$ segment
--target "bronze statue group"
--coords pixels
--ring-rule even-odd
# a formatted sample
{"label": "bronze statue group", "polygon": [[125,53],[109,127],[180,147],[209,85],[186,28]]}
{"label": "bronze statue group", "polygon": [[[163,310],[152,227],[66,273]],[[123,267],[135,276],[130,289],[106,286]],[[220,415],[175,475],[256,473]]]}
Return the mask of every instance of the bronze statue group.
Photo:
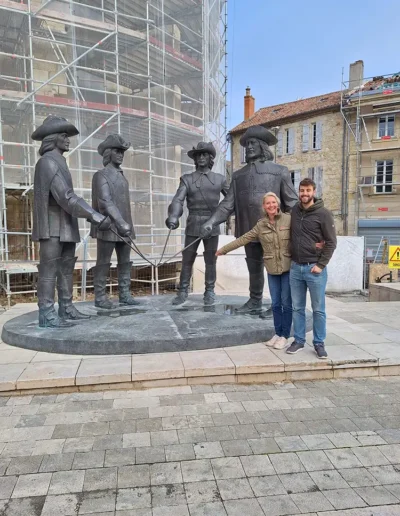
{"label": "bronze statue group", "polygon": [[[215,287],[217,271],[217,257],[244,245],[249,276],[250,299],[236,311],[240,314],[262,315],[262,302],[264,286],[264,266],[267,270],[275,334],[266,344],[277,349],[287,348],[288,354],[302,350],[306,341],[305,307],[307,288],[310,292],[313,311],[314,347],[319,358],[327,358],[324,343],[326,331],[325,292],[327,277],[326,267],[336,246],[336,236],[332,215],[315,196],[315,183],[307,178],[300,182],[299,193],[295,191],[288,168],[274,163],[270,146],[277,144],[276,137],[263,126],[253,126],[246,131],[239,141],[246,151],[246,165],[234,173],[229,188],[224,177],[212,171],[216,154],[213,144],[201,142],[186,154],[194,161],[195,171],[181,177],[179,187],[168,208],[167,226],[170,232],[177,229],[186,202],[188,213],[178,293],[171,303],[180,306],[187,301],[194,263],[201,239],[204,247],[205,277],[204,306],[215,305]],[[97,259],[94,271],[95,306],[101,309],[111,309],[113,304],[107,297],[106,286],[113,250],[117,256],[119,303],[123,305],[140,304],[130,295],[131,267],[130,254],[132,249],[146,259],[134,242],[135,236],[130,205],[129,185],[121,167],[125,151],[131,146],[121,135],[111,134],[97,147],[105,167],[94,174],[92,182],[92,207],[74,193],[71,174],[63,154],[69,150],[70,137],[79,134],[78,128],[63,118],[50,115],[32,135],[32,139],[42,141],[34,179],[34,213],[32,239],[40,243],[40,259],[37,291],[39,311],[39,326],[45,328],[65,328],[89,316],[78,311],[72,302],[75,248],[80,238],[77,218],[86,218],[91,224],[91,236],[97,240]],[[218,251],[219,226],[235,214],[235,240]],[[294,326],[294,342],[288,347],[293,320]],[[58,313],[54,308],[56,287],[58,294]]]}

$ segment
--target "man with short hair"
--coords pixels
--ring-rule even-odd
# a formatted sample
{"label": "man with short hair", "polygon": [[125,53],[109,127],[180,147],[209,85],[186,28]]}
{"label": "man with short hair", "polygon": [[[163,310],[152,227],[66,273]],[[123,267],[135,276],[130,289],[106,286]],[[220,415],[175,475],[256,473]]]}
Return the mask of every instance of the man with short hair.
{"label": "man with short hair", "polygon": [[[292,209],[291,228],[292,263],[290,273],[290,281],[293,309],[294,341],[286,352],[290,354],[294,354],[303,349],[306,342],[306,316],[305,312],[307,288],[310,293],[313,316],[313,344],[318,358],[327,359],[327,354],[324,344],[326,333],[325,292],[327,281],[327,266],[332,256],[337,244],[334,220],[330,211],[324,207],[324,202],[320,199],[315,198],[316,188],[315,181],[305,177],[299,184],[299,196],[300,202]],[[318,247],[317,243],[324,242],[323,247]]]}

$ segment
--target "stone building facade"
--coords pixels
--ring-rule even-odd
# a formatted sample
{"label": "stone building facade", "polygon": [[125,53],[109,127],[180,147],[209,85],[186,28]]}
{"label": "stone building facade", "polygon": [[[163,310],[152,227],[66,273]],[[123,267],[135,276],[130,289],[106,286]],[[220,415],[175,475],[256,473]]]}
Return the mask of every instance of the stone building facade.
{"label": "stone building facade", "polygon": [[343,234],[343,220],[342,216],[344,196],[344,186],[342,181],[343,145],[343,130],[344,122],[340,111],[341,99],[341,92],[335,92],[283,104],[262,108],[254,112],[254,99],[251,95],[250,88],[247,88],[244,103],[245,120],[230,131],[231,141],[231,158],[233,171],[241,168],[245,162],[245,153],[239,142],[241,136],[248,127],[255,125],[262,125],[274,132],[278,139],[278,143],[273,149],[276,163],[287,166],[291,173],[293,182],[296,189],[301,179],[308,177],[313,178],[317,185],[317,195],[323,198],[326,205],[333,213],[338,234]]}
{"label": "stone building facade", "polygon": [[[359,61],[350,66],[350,86],[343,98],[342,107],[345,123],[346,156],[344,174],[346,184],[348,213],[347,214],[348,234],[365,236],[366,241],[367,259],[374,260],[377,252],[379,261],[382,257],[382,248],[381,241],[386,238],[391,245],[400,245],[400,74],[376,77],[369,80],[363,79],[363,62]],[[352,75],[352,67],[357,69],[358,82]]]}

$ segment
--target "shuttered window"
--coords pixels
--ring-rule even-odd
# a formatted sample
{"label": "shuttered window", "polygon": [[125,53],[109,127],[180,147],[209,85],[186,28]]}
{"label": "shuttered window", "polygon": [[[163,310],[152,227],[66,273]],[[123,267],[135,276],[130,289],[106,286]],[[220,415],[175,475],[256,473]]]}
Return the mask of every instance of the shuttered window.
{"label": "shuttered window", "polygon": [[295,132],[294,128],[290,128],[285,130],[285,143],[284,141],[285,147],[285,154],[289,154],[289,155],[294,153],[295,145]]}
{"label": "shuttered window", "polygon": [[321,198],[323,193],[323,168],[324,167],[321,166],[317,167],[312,167],[308,169],[308,177],[313,180],[316,184],[316,196],[317,198]]}
{"label": "shuttered window", "polygon": [[301,170],[294,170],[290,171],[292,182],[296,191],[297,193],[299,189],[299,184],[301,180]]}
{"label": "shuttered window", "polygon": [[280,130],[277,135],[278,140],[277,145],[277,156],[282,156],[283,152],[283,134],[282,130]]}
{"label": "shuttered window", "polygon": [[246,163],[246,148],[241,146],[240,147],[240,162],[243,163],[241,164]]}
{"label": "shuttered window", "polygon": [[313,150],[321,150],[322,148],[322,123],[321,121],[311,124],[311,146]]}
{"label": "shuttered window", "polygon": [[307,123],[308,124],[303,124],[302,131],[302,150],[303,152],[307,152],[309,149],[309,124]]}

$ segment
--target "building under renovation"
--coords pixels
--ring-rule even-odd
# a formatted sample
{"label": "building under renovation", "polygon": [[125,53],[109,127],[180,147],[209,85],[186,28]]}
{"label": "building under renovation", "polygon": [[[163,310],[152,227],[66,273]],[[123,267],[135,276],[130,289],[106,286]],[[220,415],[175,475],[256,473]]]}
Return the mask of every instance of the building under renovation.
{"label": "building under renovation", "polygon": [[[2,283],[8,294],[33,291],[37,246],[31,241],[33,180],[39,145],[30,139],[32,132],[50,114],[62,115],[78,127],[80,135],[71,139],[71,149],[66,156],[73,178],[75,191],[90,202],[92,176],[103,165],[96,146],[110,133],[120,132],[133,146],[125,155],[123,170],[130,183],[132,210],[138,248],[155,262],[162,253],[168,231],[165,226],[167,207],[177,187],[181,175],[193,170],[193,163],[185,153],[200,140],[213,141],[218,153],[213,170],[224,174],[226,136],[225,117],[226,77],[226,0],[85,0],[0,0],[0,141],[1,193],[0,242]],[[96,242],[89,238],[89,224],[81,219],[80,224],[82,241],[77,250],[81,271],[76,276],[84,296],[90,283],[86,275],[96,258]],[[163,279],[157,276],[161,269],[147,267],[147,276],[141,280],[158,293],[160,281],[169,281],[168,274]],[[182,247],[183,222],[179,230],[172,233],[164,256],[171,256]],[[132,256],[137,271],[146,264],[138,257]]]}

